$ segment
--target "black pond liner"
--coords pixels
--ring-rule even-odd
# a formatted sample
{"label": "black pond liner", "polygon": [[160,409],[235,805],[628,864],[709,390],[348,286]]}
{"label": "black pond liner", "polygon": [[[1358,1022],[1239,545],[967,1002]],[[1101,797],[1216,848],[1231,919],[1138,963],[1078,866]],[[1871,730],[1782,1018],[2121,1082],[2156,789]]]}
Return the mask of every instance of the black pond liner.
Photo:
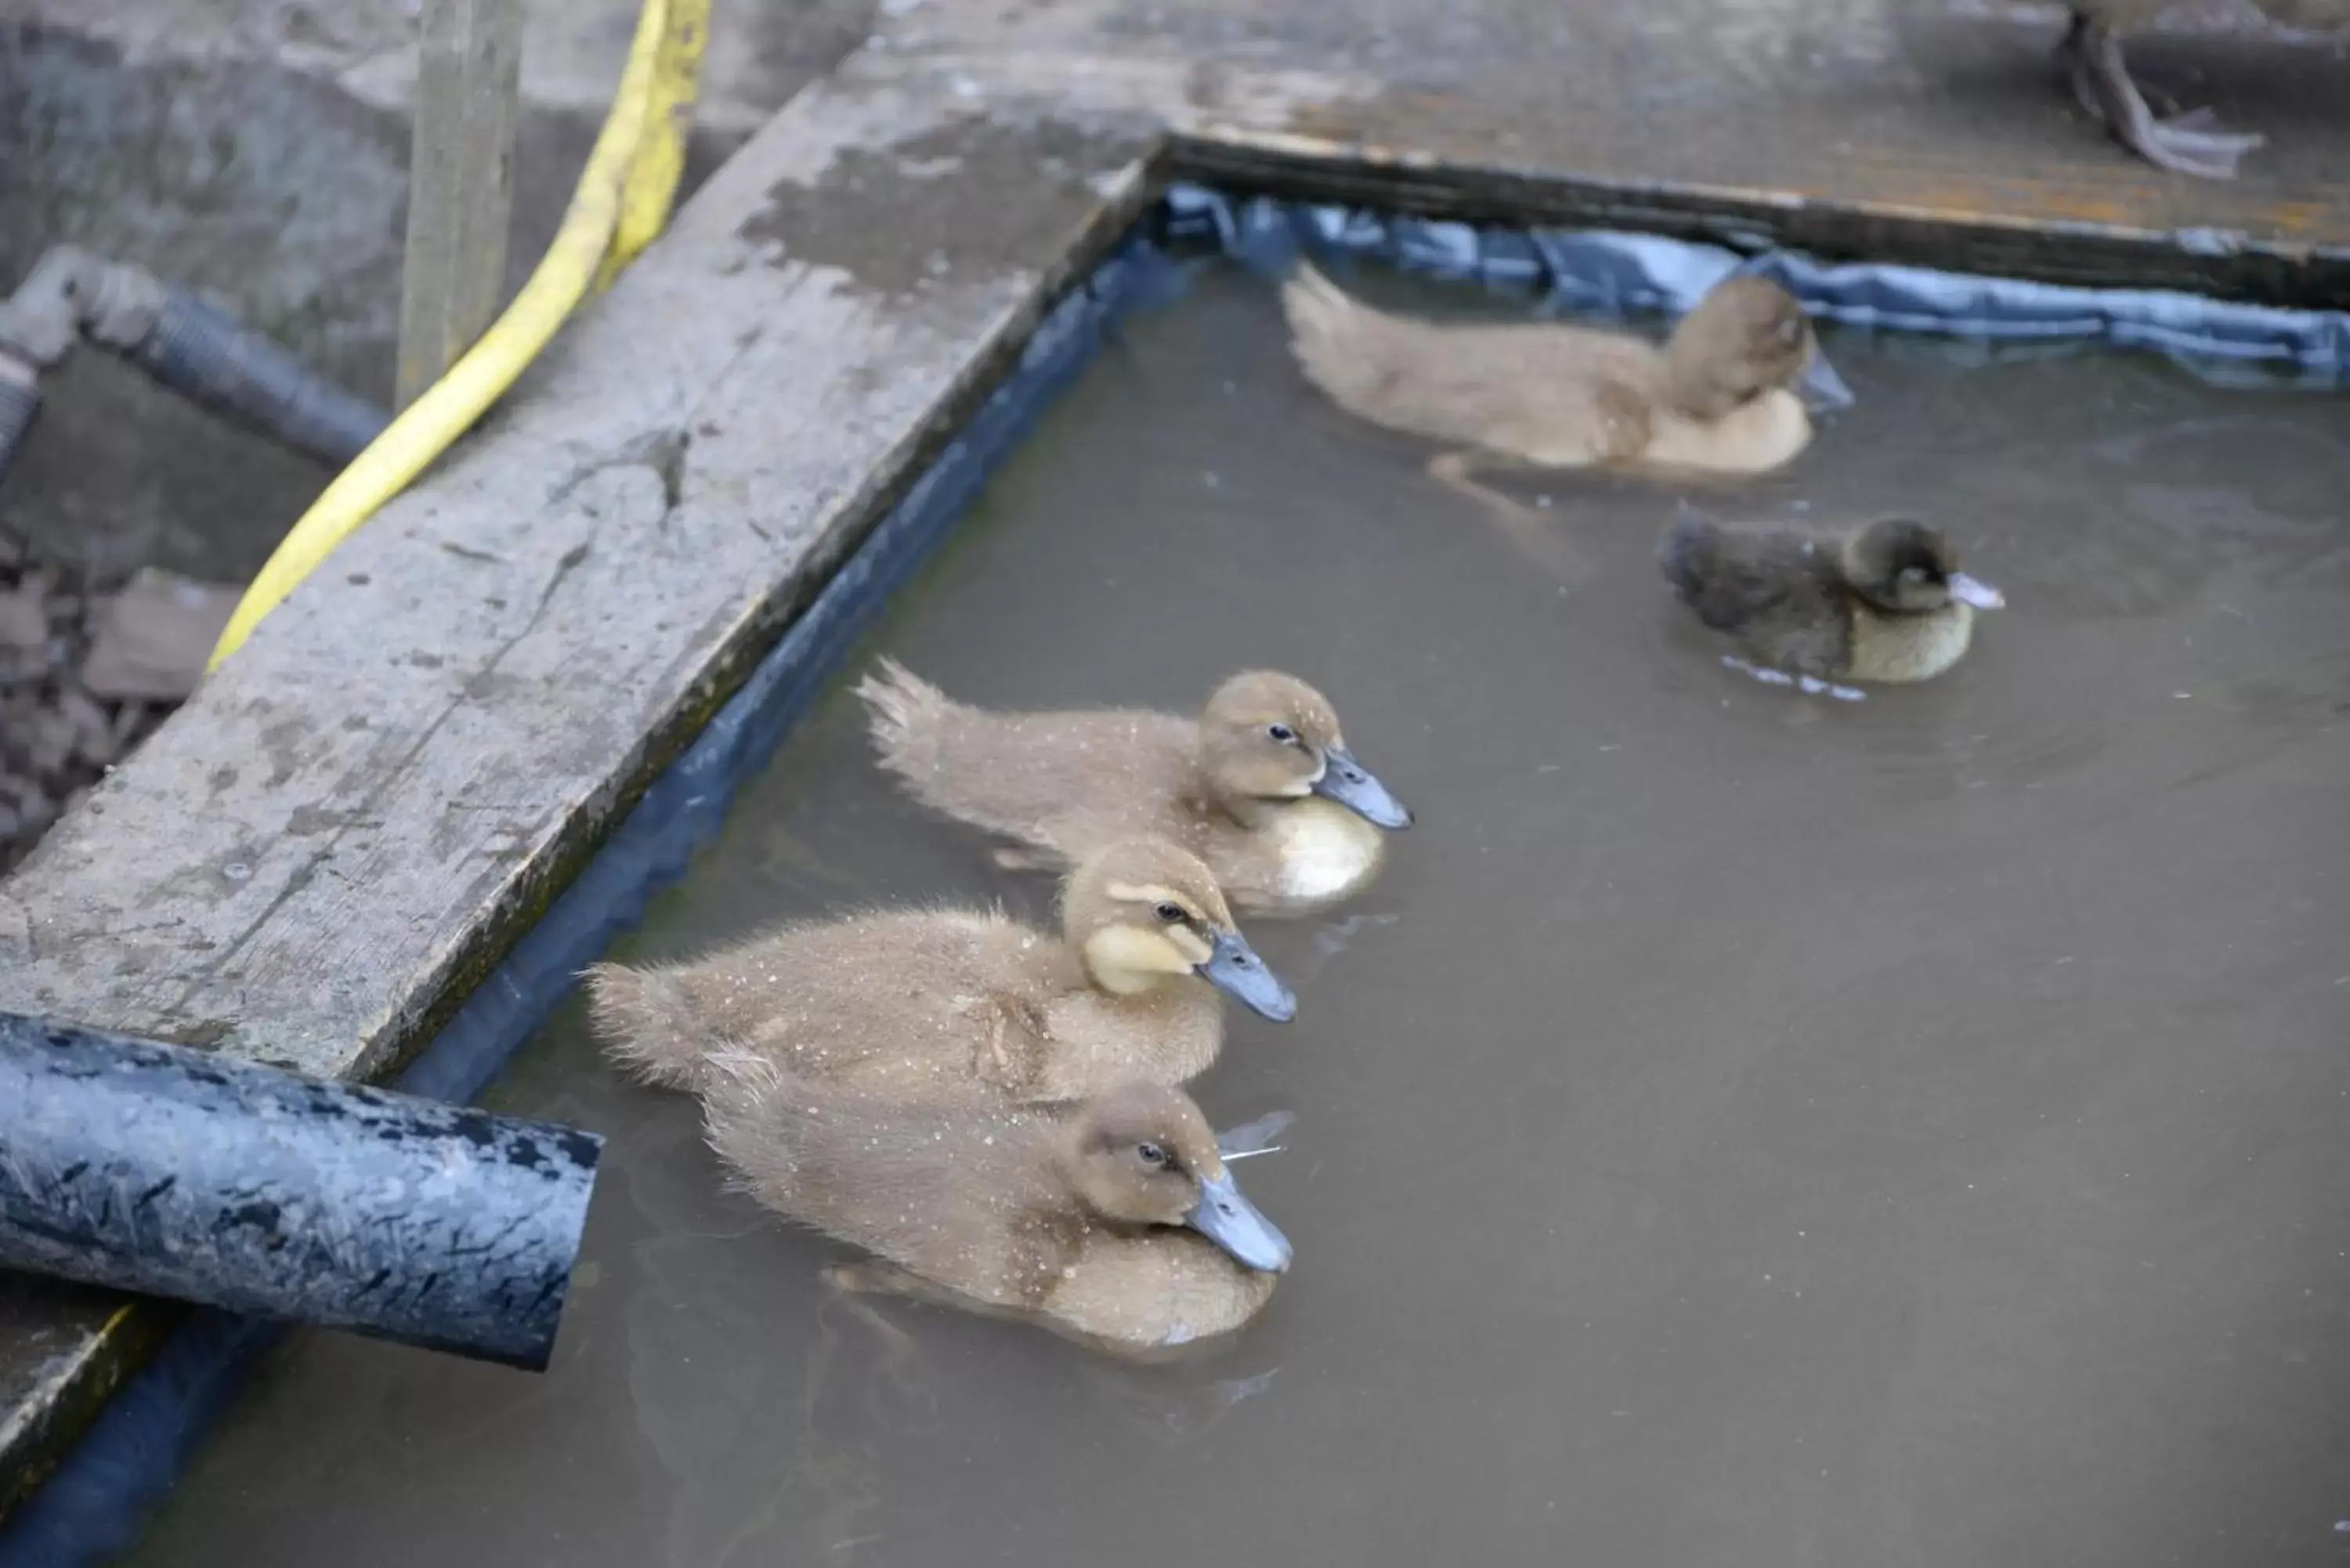
{"label": "black pond liner", "polygon": [[[2350,386],[2350,314],[2268,308],[2156,291],[2099,291],[1873,264],[1825,265],[1758,244],[1748,254],[1639,234],[1492,229],[1227,196],[1184,185],[1175,188],[1087,280],[1049,313],[1002,386],[840,569],[683,755],[663,773],[580,875],[396,1083],[400,1090],[453,1101],[476,1097],[618,934],[637,925],[651,894],[682,876],[694,851],[714,836],[737,785],[765,764],[894,589],[906,580],[1052,400],[1073,382],[1125,315],[1180,297],[1190,275],[1175,255],[1206,247],[1269,270],[1301,244],[1377,257],[1409,270],[1517,288],[1547,287],[1553,306],[1611,316],[1684,309],[1729,271],[1750,268],[1781,279],[1815,313],[1856,327],[1923,332],[1988,346],[2031,343],[2065,351],[2104,345],[2153,349],[2221,384]],[[0,1530],[0,1568],[80,1568],[128,1551],[206,1428],[282,1328],[208,1310],[198,1312],[117,1396],[74,1451]]]}

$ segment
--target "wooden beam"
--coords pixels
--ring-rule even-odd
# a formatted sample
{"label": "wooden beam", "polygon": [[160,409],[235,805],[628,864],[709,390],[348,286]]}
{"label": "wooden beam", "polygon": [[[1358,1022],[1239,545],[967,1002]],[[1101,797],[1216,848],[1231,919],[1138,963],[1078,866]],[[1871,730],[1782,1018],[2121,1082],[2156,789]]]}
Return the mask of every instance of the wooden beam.
{"label": "wooden beam", "polygon": [[522,0],[423,0],[396,378],[396,406],[404,407],[432,383],[482,335],[501,305],[511,219],[522,34]]}

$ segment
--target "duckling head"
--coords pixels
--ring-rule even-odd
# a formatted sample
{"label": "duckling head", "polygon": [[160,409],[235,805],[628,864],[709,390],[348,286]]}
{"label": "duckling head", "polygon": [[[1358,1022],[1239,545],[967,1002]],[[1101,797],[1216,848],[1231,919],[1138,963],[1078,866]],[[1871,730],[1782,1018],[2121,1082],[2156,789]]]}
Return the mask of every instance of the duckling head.
{"label": "duckling head", "polygon": [[1179,1088],[1139,1081],[1110,1091],[1088,1104],[1074,1121],[1063,1154],[1063,1172],[1081,1202],[1104,1219],[1126,1224],[1186,1226],[1200,1231],[1248,1268],[1274,1272],[1285,1271],[1294,1254],[1288,1240],[1243,1194],[1219,1153],[1213,1133],[1194,1101]]}
{"label": "duckling head", "polygon": [[1998,590],[1960,570],[1955,552],[1939,531],[1912,518],[1892,517],[1874,521],[1847,536],[1840,548],[1840,568],[1845,580],[1856,593],[1880,609],[1898,614],[1929,614],[1958,601],[1979,608],[1996,608],[2005,602]]}
{"label": "duckling head", "polygon": [[1753,275],[1739,273],[1717,284],[1677,326],[1665,348],[1669,397],[1678,410],[1701,420],[1716,420],[1773,390],[1792,389],[1814,409],[1848,407],[1854,397],[1819,349],[1810,320],[1798,301],[1774,282]]}
{"label": "duckling head", "polygon": [[1295,997],[1247,943],[1210,867],[1190,853],[1164,840],[1138,839],[1107,846],[1077,866],[1063,888],[1062,918],[1065,939],[1081,953],[1092,983],[1116,995],[1136,995],[1173,981],[1196,976],[1222,989],[1269,1020],[1286,1023],[1295,1012]]}
{"label": "duckling head", "polygon": [[1318,691],[1295,678],[1272,671],[1246,671],[1231,677],[1211,695],[1200,723],[1202,771],[1211,791],[1243,821],[1251,820],[1265,805],[1318,795],[1347,807],[1382,829],[1399,830],[1412,825],[1413,814],[1347,748],[1335,710]]}

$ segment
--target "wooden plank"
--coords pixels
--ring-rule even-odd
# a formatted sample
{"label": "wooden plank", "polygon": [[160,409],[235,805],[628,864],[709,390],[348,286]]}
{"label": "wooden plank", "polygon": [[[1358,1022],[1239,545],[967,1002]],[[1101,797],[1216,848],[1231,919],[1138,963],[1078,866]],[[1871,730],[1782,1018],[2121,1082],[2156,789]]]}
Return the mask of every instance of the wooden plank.
{"label": "wooden plank", "polygon": [[503,296],[512,209],[523,22],[522,0],[424,0],[421,15],[396,377],[396,405],[403,408],[434,381],[476,340],[494,317]]}
{"label": "wooden plank", "polygon": [[2052,55],[2064,19],[2057,6],[1951,5],[1941,0],[1752,0],[1728,15],[1715,0],[1646,0],[1639,5],[1476,0],[1428,8],[1372,0],[1163,0],[1143,19],[1120,0],[963,0],[910,10],[888,52],[901,72],[954,72],[993,100],[1012,95],[1114,112],[1145,106],[1182,138],[1195,169],[1312,194],[1500,220],[1633,223],[1691,233],[1777,233],[1806,244],[2071,279],[2169,284],[2282,304],[2342,308],[2350,294],[2350,117],[2341,111],[2350,70],[2331,40],[2212,26],[2192,14],[2129,39],[2131,67],[2147,86],[2269,138],[2231,182],[2198,180],[2154,169],[2113,143],[2066,92]]}
{"label": "wooden plank", "polygon": [[[525,396],[351,540],[0,889],[0,1007],[205,1046],[321,1075],[382,1078],[425,1042],[586,857],[607,825],[682,745],[992,382],[1054,296],[1132,220],[1147,190],[1142,139],[972,116],[961,98],[835,83],[798,98],[681,212],[673,226],[548,354]],[[152,1315],[36,1285],[17,1320],[40,1322],[47,1340],[0,1420],[0,1477],[37,1474],[152,1332]]]}

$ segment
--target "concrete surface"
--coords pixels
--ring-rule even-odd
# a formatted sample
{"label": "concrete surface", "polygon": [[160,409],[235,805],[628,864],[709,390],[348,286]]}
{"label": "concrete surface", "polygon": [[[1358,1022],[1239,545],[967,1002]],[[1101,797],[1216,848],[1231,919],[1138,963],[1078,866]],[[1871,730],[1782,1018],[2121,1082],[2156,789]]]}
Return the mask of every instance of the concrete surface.
{"label": "concrete surface", "polygon": [[[97,8],[54,0],[0,5],[0,293],[9,289],[47,245],[69,240],[148,266],[170,281],[204,291],[351,389],[387,402],[391,394],[414,64],[412,20],[404,5],[129,3]],[[203,576],[248,577],[329,475],[315,462],[218,424],[99,355],[80,355],[44,381],[48,408],[0,497],[0,523],[56,558],[109,579],[148,564]],[[536,5],[530,16],[507,286],[517,287],[555,233],[625,57],[634,4]],[[720,0],[687,182],[691,190],[785,100],[865,36],[871,0],[823,0],[784,7]]]}

